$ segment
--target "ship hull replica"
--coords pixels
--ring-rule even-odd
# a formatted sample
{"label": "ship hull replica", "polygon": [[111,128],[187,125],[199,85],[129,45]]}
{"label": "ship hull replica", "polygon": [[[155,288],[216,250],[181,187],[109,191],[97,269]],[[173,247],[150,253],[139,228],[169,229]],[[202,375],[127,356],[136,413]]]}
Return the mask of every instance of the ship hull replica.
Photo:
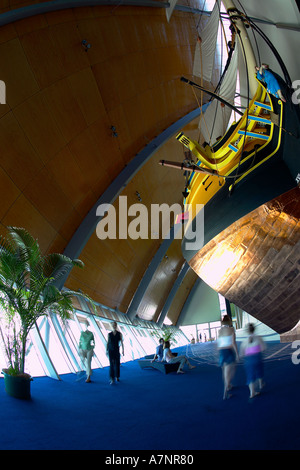
{"label": "ship hull replica", "polygon": [[[177,137],[192,153],[196,158],[197,171],[191,171],[187,186],[188,195],[184,200],[185,212],[189,211],[190,220],[182,245],[183,255],[193,270],[211,287],[230,301],[280,334],[288,332],[296,326],[300,318],[300,190],[297,184],[300,172],[300,120],[299,105],[293,104],[290,98],[285,103],[268,94],[263,84],[258,81],[257,91],[248,108],[239,121],[231,126],[225,135],[213,146],[201,146],[180,133]],[[198,250],[190,250],[191,237],[197,226],[197,218],[204,220],[203,235],[203,247]],[[202,213],[196,211],[197,204],[203,204]],[[212,174],[202,173],[202,168]],[[282,92],[287,92],[282,83]]]}

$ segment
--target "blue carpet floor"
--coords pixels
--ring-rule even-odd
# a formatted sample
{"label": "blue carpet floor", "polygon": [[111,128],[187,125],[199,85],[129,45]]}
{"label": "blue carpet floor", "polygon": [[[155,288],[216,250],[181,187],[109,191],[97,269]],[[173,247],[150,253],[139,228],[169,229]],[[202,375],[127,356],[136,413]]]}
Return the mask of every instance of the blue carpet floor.
{"label": "blue carpet floor", "polygon": [[[32,399],[26,402],[6,396],[3,379],[0,380],[1,425],[0,430],[0,449],[53,450],[154,450],[251,449],[300,449],[300,431],[299,426],[300,404],[299,396],[300,384],[300,365],[293,365],[291,358],[292,350],[290,345],[270,343],[266,352],[265,371],[266,387],[259,397],[249,402],[243,365],[237,365],[233,395],[229,400],[222,401],[222,383],[221,370],[212,362],[216,356],[214,344],[205,343],[193,346],[193,356],[198,367],[181,375],[174,373],[164,375],[155,370],[141,370],[136,361],[121,365],[121,382],[111,387],[108,382],[108,368],[93,371],[93,383],[77,382],[74,374],[64,375],[60,382],[46,377],[35,378],[32,383]],[[179,352],[186,352],[186,348],[179,348]]]}

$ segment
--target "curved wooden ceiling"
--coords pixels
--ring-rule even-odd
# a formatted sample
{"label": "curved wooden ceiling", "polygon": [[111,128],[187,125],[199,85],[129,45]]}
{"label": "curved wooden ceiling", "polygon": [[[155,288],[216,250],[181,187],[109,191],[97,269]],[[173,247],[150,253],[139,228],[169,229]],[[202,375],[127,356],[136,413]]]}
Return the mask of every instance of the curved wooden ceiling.
{"label": "curved wooden ceiling", "polygon": [[[191,76],[194,49],[197,35],[194,16],[190,13],[174,12],[171,23],[166,22],[165,9],[137,7],[106,7],[102,6],[71,9],[37,15],[0,28],[0,60],[1,80],[5,80],[7,92],[7,104],[0,107],[0,148],[1,234],[8,225],[24,226],[38,239],[42,250],[63,252],[74,233],[90,209],[119,173],[147,143],[173,123],[197,107],[194,95],[188,87],[179,80],[182,75]],[[85,264],[85,270],[73,270],[65,285],[74,289],[80,288],[98,301],[125,313],[141,279],[162,240],[110,240],[100,241],[94,233],[80,255]],[[185,182],[181,172],[159,167],[158,160],[162,158],[182,161],[183,151],[179,143],[169,140],[130,182],[122,194],[128,196],[128,204],[138,202],[135,193],[139,192],[144,204],[181,202]],[[184,261],[178,239],[171,246],[152,279],[140,308],[139,317],[147,319],[157,319]],[[177,300],[170,310],[170,318],[175,323],[185,300],[196,278],[195,274],[190,270],[178,292]],[[84,39],[92,46],[86,52],[82,45]],[[112,136],[111,126],[116,127],[117,137]],[[2,11],[9,8],[2,2]]]}
{"label": "curved wooden ceiling", "polygon": [[[0,79],[6,83],[7,105],[0,105],[0,198],[0,234],[5,233],[5,227],[11,225],[24,226],[38,239],[42,250],[63,252],[89,211],[120,173],[148,143],[175,122],[196,108],[197,104],[192,90],[180,81],[181,76],[192,77],[193,58],[197,35],[195,16],[191,13],[174,11],[171,21],[167,23],[165,9],[122,6],[95,6],[69,9],[37,15],[0,27]],[[66,283],[67,287],[84,290],[99,302],[126,313],[143,276],[160,245],[162,239],[134,240],[99,240],[95,231],[79,255],[85,264],[85,270],[73,270]],[[158,166],[159,159],[183,161],[183,148],[173,139],[169,139],[132,179],[121,194],[128,196],[128,205],[138,202],[136,191],[140,194],[143,204],[181,202],[184,179],[182,173]],[[171,244],[157,268],[139,306],[138,315],[146,320],[157,320],[184,262],[178,239]],[[191,268],[181,284],[168,312],[168,318],[175,324],[197,276]],[[283,331],[292,326],[298,315],[289,317],[280,312],[275,320],[272,310],[272,296],[268,295],[264,321],[278,331]],[[238,273],[230,286],[210,284],[238,305],[248,308],[238,289]],[[31,0],[15,1],[0,0],[1,13],[31,4]],[[297,273],[288,262],[287,284]],[[276,289],[277,279],[273,278],[274,299],[285,293]],[[197,123],[193,122],[187,127],[189,132],[197,132]],[[91,46],[86,52],[82,44],[85,39]],[[259,309],[252,298],[251,310]],[[114,137],[110,126],[115,127],[118,136]],[[250,14],[257,4],[250,2]],[[276,29],[276,34],[284,34],[285,30]],[[281,15],[279,6],[272,12]],[[230,230],[220,235],[231,237]],[[260,208],[254,217],[260,217]],[[294,308],[300,307],[295,299]]]}

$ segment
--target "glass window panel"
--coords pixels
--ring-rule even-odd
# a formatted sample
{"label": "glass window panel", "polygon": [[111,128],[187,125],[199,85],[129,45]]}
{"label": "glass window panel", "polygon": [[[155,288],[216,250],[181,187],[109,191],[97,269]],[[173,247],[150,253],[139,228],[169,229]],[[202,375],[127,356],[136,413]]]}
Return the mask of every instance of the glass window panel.
{"label": "glass window panel", "polygon": [[30,375],[38,377],[39,376],[43,376],[47,375],[47,371],[39,349],[35,343],[32,332],[29,333],[28,344],[26,353],[25,366],[26,370],[30,373]]}
{"label": "glass window panel", "polygon": [[[136,349],[134,344],[132,340],[132,336],[131,339],[127,330],[127,327],[124,326],[119,324],[118,327],[119,331],[122,333],[124,346],[124,356],[121,356],[122,363],[123,362],[130,361],[136,359],[137,357]],[[120,350],[121,352],[121,347]]]}
{"label": "glass window panel", "polygon": [[137,333],[139,333],[137,329],[133,327],[127,327],[129,328],[131,340],[135,346],[137,352],[136,354],[136,358],[139,357],[143,357],[146,353],[145,344],[144,346],[143,340],[139,337]]}
{"label": "glass window panel", "polygon": [[58,337],[57,332],[50,317],[48,322],[49,328],[49,332],[46,339],[46,331],[45,322],[40,330],[42,338],[47,345],[47,349],[50,357],[58,374],[62,374],[69,373],[74,371],[73,367],[65,351],[59,338]]}

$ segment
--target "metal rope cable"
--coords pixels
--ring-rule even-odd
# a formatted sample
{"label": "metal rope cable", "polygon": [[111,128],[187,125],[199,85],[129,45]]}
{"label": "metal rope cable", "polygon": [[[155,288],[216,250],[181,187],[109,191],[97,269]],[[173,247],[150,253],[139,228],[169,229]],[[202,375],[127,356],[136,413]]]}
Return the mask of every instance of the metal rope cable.
{"label": "metal rope cable", "polygon": [[292,83],[287,69],[284,62],[281,57],[274,45],[269,39],[266,35],[256,24],[251,18],[246,15],[246,13],[243,13],[238,10],[236,10],[236,13],[238,13],[231,18],[238,18],[243,20],[243,19],[247,22],[249,26],[257,32],[267,44],[273,53],[279,64],[282,70],[287,87],[290,89],[292,88]]}
{"label": "metal rope cable", "polygon": [[[248,121],[249,112],[250,92],[249,75],[247,60],[244,46],[239,29],[238,29],[234,23],[233,24],[239,37],[243,52],[246,69],[247,85],[247,102],[246,117],[246,121],[244,139],[239,161],[234,180],[230,190],[229,195],[231,195],[234,189],[234,185],[237,177],[238,177],[238,174],[245,146],[246,139],[247,135]],[[256,153],[255,151],[255,155],[256,157]]]}

